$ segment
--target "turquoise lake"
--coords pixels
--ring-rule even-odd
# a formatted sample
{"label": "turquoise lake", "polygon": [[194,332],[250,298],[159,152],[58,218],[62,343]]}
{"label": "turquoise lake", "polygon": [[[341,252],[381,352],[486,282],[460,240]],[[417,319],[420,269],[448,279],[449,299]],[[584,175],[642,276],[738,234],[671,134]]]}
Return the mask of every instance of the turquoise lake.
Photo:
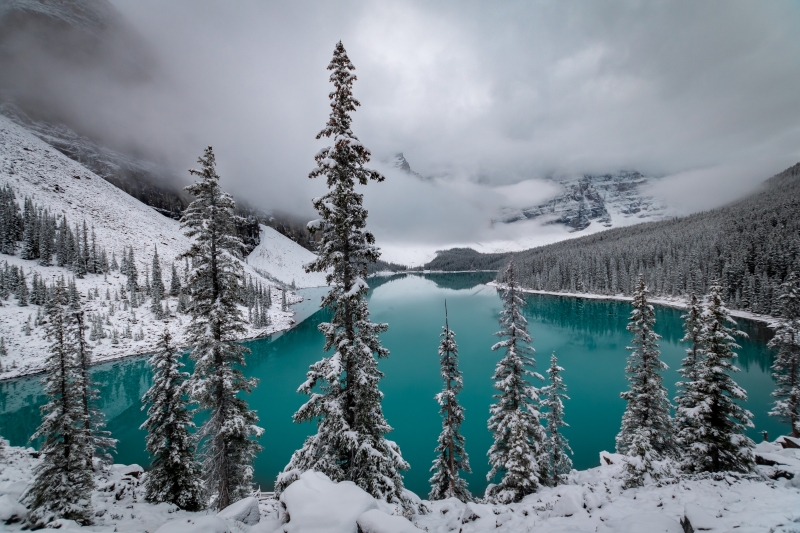
{"label": "turquoise lake", "polygon": [[[437,349],[447,300],[451,328],[455,331],[465,386],[460,398],[466,410],[463,428],[473,473],[465,476],[474,494],[483,494],[488,466],[485,455],[492,441],[486,425],[493,390],[491,376],[499,354],[491,351],[501,303],[497,290],[484,284],[495,278],[493,273],[406,275],[371,279],[370,306],[373,322],[389,322],[389,330],[381,338],[392,354],[381,362],[384,415],[395,430],[388,437],[397,442],[411,469],[404,474],[407,487],[425,497],[428,492],[429,469],[441,424],[434,396],[441,388]],[[565,405],[565,419],[570,425],[564,432],[573,447],[575,468],[583,469],[599,465],[599,451],[612,451],[624,406],[618,394],[626,388],[624,371],[630,335],[626,330],[630,303],[527,294],[525,311],[536,352],[537,370],[544,374],[552,352],[557,353],[570,399]],[[293,330],[246,343],[253,353],[248,356],[246,374],[260,379],[259,385],[247,399],[266,431],[260,441],[264,449],[255,462],[255,477],[262,490],[271,490],[275,477],[307,435],[315,430],[313,424],[294,425],[291,416],[307,397],[295,392],[310,365],[322,356],[323,339],[316,326],[329,318],[327,311],[316,311],[320,290],[308,290],[309,300],[297,305],[299,323]],[[101,407],[108,418],[108,427],[119,441],[115,462],[149,464],[144,448],[145,433],[138,429],[145,417],[139,400],[150,385],[150,371],[145,359],[138,357],[95,366],[93,374],[101,390]],[[746,407],[753,412],[755,427],[747,432],[758,443],[764,430],[773,439],[788,429],[769,416],[773,383],[768,370],[774,354],[765,345],[771,334],[764,325],[740,319],[738,326],[750,336],[740,340],[737,381],[750,395]],[[0,383],[0,433],[14,445],[24,445],[40,423],[39,406],[44,402],[38,376]],[[682,335],[681,310],[656,306],[656,331],[664,337],[661,342],[662,358],[670,367],[664,374],[664,381],[673,398],[678,367],[687,347],[678,342]]]}

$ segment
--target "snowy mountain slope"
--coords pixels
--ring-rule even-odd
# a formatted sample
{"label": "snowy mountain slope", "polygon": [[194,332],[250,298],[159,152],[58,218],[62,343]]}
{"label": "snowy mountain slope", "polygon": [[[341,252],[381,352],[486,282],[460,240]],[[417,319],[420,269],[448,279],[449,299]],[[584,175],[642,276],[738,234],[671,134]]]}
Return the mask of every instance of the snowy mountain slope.
{"label": "snowy mountain slope", "polygon": [[[27,196],[51,212],[65,215],[71,224],[86,222],[96,233],[98,247],[120,261],[125,248],[132,246],[141,285],[150,268],[154,251],[157,247],[165,283],[169,286],[171,267],[174,262],[181,280],[185,276],[184,265],[177,257],[188,248],[190,242],[181,231],[178,222],[163,216],[73,161],[7,118],[0,116],[0,184],[13,187],[19,203]],[[166,327],[172,330],[177,341],[184,346],[191,343],[182,336],[187,317],[176,313],[177,298],[166,300],[172,316],[168,321],[155,320],[148,302],[133,310],[123,298],[126,277],[116,270],[104,275],[90,275],[74,281],[83,297],[87,314],[101,317],[106,333],[131,331],[138,339],[120,336],[119,344],[112,344],[110,337],[92,342],[96,360],[100,361],[151,351],[158,334]],[[45,352],[44,327],[33,327],[30,337],[24,334],[23,325],[30,319],[33,326],[39,308],[34,305],[19,307],[13,295],[0,309],[0,334],[8,348],[8,355],[0,358],[0,380],[39,371]],[[62,276],[67,280],[72,278],[72,271],[56,266],[43,267],[35,261],[22,259],[18,256],[0,255],[0,267],[4,262],[22,267],[29,284],[35,271],[48,283]],[[264,330],[249,329],[245,337],[255,337],[291,327],[292,311],[280,312],[281,293],[279,287],[272,287],[271,325]],[[250,266],[244,264],[245,275],[260,281],[264,287],[270,282]],[[291,293],[286,296],[289,303],[299,301],[299,297]],[[100,298],[88,299],[89,290],[96,291]]]}
{"label": "snowy mountain slope", "polygon": [[271,227],[260,225],[260,243],[246,258],[247,264],[259,271],[287,285],[294,283],[297,288],[317,287],[326,285],[325,274],[321,273],[306,273],[303,266],[317,258],[314,254],[283,235]]}
{"label": "snowy mountain slope", "polygon": [[120,16],[111,4],[104,0],[81,0],[59,1],[25,0],[4,0],[0,5],[0,19],[10,15],[15,12],[28,13],[45,17],[54,21],[59,21],[69,26],[78,28],[90,34],[99,35],[110,26],[118,22]]}
{"label": "snowy mountain slope", "polygon": [[615,174],[589,175],[555,180],[561,187],[563,192],[545,203],[521,209],[504,209],[498,221],[506,223],[511,223],[524,220],[539,219],[550,224],[560,224],[568,227],[575,231],[584,230],[594,222],[606,228],[626,225],[623,219],[632,219],[633,223],[648,220],[659,220],[671,215],[671,210],[665,204],[654,197],[647,194],[647,188],[654,179],[635,171],[623,171]]}
{"label": "snowy mountain slope", "polygon": [[36,120],[12,103],[0,103],[0,114],[6,117],[99,176],[132,196],[172,218],[179,219],[181,211],[187,204],[187,195],[181,190],[188,183],[188,179],[182,180],[171,171],[148,160],[117,151],[78,133],[61,123],[53,124],[43,120]]}

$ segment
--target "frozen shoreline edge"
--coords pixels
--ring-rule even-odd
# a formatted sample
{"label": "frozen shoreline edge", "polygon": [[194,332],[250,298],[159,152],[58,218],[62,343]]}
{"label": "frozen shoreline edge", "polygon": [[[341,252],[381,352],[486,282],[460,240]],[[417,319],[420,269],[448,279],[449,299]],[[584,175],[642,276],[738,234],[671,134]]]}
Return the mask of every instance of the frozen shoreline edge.
{"label": "frozen shoreline edge", "polygon": [[[619,295],[606,295],[587,293],[576,293],[549,291],[545,291],[530,289],[520,287],[519,290],[525,293],[556,296],[600,300],[625,301],[631,302],[633,298],[629,296]],[[734,317],[767,324],[768,326],[778,321],[779,319],[770,315],[764,315],[738,310],[730,310],[730,314]],[[663,298],[654,298],[649,300],[652,304],[681,309],[686,309],[687,305],[685,299],[676,297],[667,299]],[[495,281],[491,281],[486,285],[496,287],[503,287],[504,285]]]}

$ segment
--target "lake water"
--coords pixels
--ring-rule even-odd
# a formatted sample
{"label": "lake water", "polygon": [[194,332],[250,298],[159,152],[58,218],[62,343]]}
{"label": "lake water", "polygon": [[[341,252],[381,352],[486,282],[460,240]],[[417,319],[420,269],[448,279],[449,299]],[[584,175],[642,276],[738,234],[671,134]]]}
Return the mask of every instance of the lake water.
{"label": "lake water", "polygon": [[[381,363],[384,414],[394,430],[389,437],[397,442],[411,469],[404,474],[407,487],[421,495],[427,496],[429,471],[441,425],[434,396],[441,388],[437,349],[447,300],[451,327],[455,332],[465,384],[460,399],[466,410],[463,432],[474,473],[466,477],[474,494],[482,494],[486,484],[486,453],[492,441],[486,425],[493,390],[491,376],[499,354],[491,351],[501,303],[497,290],[484,285],[495,276],[487,273],[394,276],[371,279],[370,307],[373,320],[391,325],[381,339],[392,355]],[[557,353],[571,400],[565,403],[566,435],[574,451],[573,463],[579,470],[599,465],[599,451],[613,449],[624,405],[618,394],[626,388],[624,370],[630,336],[626,329],[630,303],[527,294],[524,312],[528,319],[539,370],[543,375],[553,351]],[[310,424],[292,424],[291,416],[307,397],[296,393],[310,364],[322,356],[323,339],[316,326],[330,317],[326,311],[315,311],[321,293],[319,289],[306,291],[311,299],[298,305],[298,326],[279,335],[246,343],[252,351],[247,361],[246,374],[260,378],[259,386],[247,397],[250,407],[257,410],[265,432],[261,440],[264,450],[255,461],[256,480],[264,490],[270,490],[276,475],[314,427]],[[102,407],[108,418],[108,427],[119,441],[116,462],[149,464],[144,448],[145,433],[138,429],[145,417],[139,400],[150,385],[150,371],[143,357],[98,365],[93,374],[101,389]],[[737,381],[750,394],[746,406],[754,413],[755,427],[747,433],[758,442],[766,429],[772,438],[787,430],[768,415],[773,387],[769,372],[773,354],[765,347],[770,334],[763,325],[741,320],[739,325],[750,337],[740,341]],[[44,402],[38,376],[0,383],[0,433],[14,445],[24,445],[40,423],[38,408]],[[664,380],[673,398],[678,369],[686,347],[677,341],[682,335],[681,310],[656,306],[656,331],[662,335],[662,358],[671,368],[664,373]]]}

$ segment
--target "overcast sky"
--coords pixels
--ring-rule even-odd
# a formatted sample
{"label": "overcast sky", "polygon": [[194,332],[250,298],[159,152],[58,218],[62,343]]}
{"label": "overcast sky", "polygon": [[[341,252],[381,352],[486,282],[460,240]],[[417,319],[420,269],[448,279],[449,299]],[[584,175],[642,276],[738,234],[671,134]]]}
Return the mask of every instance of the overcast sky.
{"label": "overcast sky", "polygon": [[553,193],[552,186],[540,181],[496,188],[551,176],[633,169],[663,177],[656,192],[685,212],[719,205],[751,191],[759,182],[800,160],[800,2],[523,1],[513,2],[455,1],[291,2],[184,0],[111,0],[154,50],[162,77],[138,97],[151,103],[145,113],[138,107],[135,134],[146,136],[182,168],[190,166],[206,144],[215,147],[221,175],[233,192],[259,205],[311,216],[310,197],[321,194],[323,184],[306,178],[322,142],[313,139],[328,118],[328,65],[335,42],[341,38],[356,69],[355,95],[361,102],[353,129],[378,160],[402,151],[415,171],[427,176],[444,176],[430,184],[394,172],[384,184],[371,184],[364,189],[376,233],[387,240],[443,243],[500,237],[488,224],[492,210],[512,200],[535,201]]}

